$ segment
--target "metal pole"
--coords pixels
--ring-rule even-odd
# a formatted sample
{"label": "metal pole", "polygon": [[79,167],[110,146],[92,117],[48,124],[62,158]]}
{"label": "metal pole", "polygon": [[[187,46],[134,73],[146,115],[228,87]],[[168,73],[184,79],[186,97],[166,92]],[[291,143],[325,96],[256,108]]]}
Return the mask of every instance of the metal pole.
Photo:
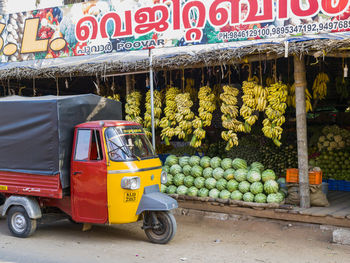
{"label": "metal pole", "polygon": [[154,116],[154,86],[153,69],[153,64],[152,66],[153,60],[152,55],[152,51],[153,50],[149,49],[150,63],[150,83],[151,101],[151,114],[152,138],[152,143],[154,150],[156,149],[155,140],[155,133]]}

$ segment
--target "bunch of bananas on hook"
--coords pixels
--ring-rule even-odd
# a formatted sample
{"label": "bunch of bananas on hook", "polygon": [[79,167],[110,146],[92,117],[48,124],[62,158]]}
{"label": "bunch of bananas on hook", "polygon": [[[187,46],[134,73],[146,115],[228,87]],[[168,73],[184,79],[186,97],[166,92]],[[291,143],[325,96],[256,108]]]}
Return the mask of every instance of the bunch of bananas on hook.
{"label": "bunch of bananas on hook", "polygon": [[327,94],[327,84],[330,80],[327,74],[325,73],[319,73],[316,77],[314,81],[312,89],[313,91],[313,95],[314,99],[321,99],[319,100],[325,99],[325,98]]}
{"label": "bunch of bananas on hook", "polygon": [[140,107],[142,96],[140,92],[138,91],[134,91],[129,94],[128,94],[126,98],[125,111],[126,115],[125,119],[129,121],[134,121],[142,125],[143,123],[143,121],[140,115],[141,112]]}
{"label": "bunch of bananas on hook", "polygon": [[[146,94],[146,111],[144,115],[144,125],[146,134],[150,137],[152,135],[150,131],[152,126],[151,106],[151,91],[149,90]],[[162,106],[161,93],[155,89],[154,94],[154,98],[153,102],[154,106],[154,126],[155,128],[159,127],[161,115],[162,113]]]}
{"label": "bunch of bananas on hook", "polygon": [[[295,83],[292,85],[288,85],[288,89],[287,104],[289,107],[293,106],[292,107],[296,108],[296,104],[295,89]],[[305,98],[306,108],[306,112],[312,111],[312,103],[311,105],[312,96],[307,88],[305,88]]]}
{"label": "bunch of bananas on hook", "polygon": [[175,129],[175,135],[180,139],[185,139],[188,134],[189,136],[192,132],[192,121],[195,116],[193,112],[191,110],[192,105],[193,107],[193,102],[191,101],[191,97],[190,93],[182,93],[184,94],[180,94],[176,95],[175,100],[177,108],[177,112],[175,114],[175,118],[178,125]]}

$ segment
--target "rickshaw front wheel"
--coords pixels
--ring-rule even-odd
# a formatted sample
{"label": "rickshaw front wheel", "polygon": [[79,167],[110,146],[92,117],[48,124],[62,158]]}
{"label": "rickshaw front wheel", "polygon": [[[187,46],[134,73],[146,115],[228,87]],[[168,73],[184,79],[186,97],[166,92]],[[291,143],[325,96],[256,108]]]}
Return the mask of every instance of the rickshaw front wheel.
{"label": "rickshaw front wheel", "polygon": [[161,244],[165,244],[172,240],[176,232],[177,228],[175,217],[170,212],[166,211],[159,211],[155,212],[146,212],[144,215],[144,226],[143,226],[145,233],[149,240],[153,243]]}

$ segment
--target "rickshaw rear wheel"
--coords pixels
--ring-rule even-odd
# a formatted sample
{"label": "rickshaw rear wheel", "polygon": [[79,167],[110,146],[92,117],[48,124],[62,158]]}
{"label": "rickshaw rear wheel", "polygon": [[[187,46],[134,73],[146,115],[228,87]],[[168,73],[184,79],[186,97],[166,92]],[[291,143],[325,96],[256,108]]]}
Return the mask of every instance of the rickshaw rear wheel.
{"label": "rickshaw rear wheel", "polygon": [[21,206],[12,206],[9,210],[7,215],[7,219],[8,227],[10,231],[15,237],[24,238],[31,236],[35,231],[37,227],[37,221],[34,219],[29,218],[29,217],[25,209]]}
{"label": "rickshaw rear wheel", "polygon": [[170,212],[166,211],[160,211],[156,212],[149,212],[145,213],[144,224],[144,229],[145,233],[148,238],[152,243],[161,244],[165,244],[172,240],[176,232],[177,228],[175,217]]}

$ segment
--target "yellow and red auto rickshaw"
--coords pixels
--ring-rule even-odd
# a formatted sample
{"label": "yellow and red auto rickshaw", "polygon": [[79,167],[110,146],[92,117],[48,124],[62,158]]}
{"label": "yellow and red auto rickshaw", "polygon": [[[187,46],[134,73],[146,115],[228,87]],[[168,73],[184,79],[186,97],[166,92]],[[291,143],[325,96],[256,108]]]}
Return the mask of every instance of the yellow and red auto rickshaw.
{"label": "yellow and red auto rickshaw", "polygon": [[7,215],[8,226],[13,235],[19,237],[28,237],[36,230],[37,222],[46,212],[55,209],[63,212],[76,222],[96,224],[117,224],[130,223],[143,220],[143,228],[148,238],[155,243],[167,243],[174,237],[176,230],[176,221],[170,210],[177,208],[177,201],[160,192],[160,184],[166,182],[167,178],[166,172],[162,171],[161,163],[141,126],[133,122],[107,120],[103,121],[93,121],[80,124],[74,127],[70,161],[70,188],[62,188],[62,176],[59,172],[52,175],[36,174],[25,171],[5,171],[0,169],[0,192],[7,197],[3,209],[3,215]]}

